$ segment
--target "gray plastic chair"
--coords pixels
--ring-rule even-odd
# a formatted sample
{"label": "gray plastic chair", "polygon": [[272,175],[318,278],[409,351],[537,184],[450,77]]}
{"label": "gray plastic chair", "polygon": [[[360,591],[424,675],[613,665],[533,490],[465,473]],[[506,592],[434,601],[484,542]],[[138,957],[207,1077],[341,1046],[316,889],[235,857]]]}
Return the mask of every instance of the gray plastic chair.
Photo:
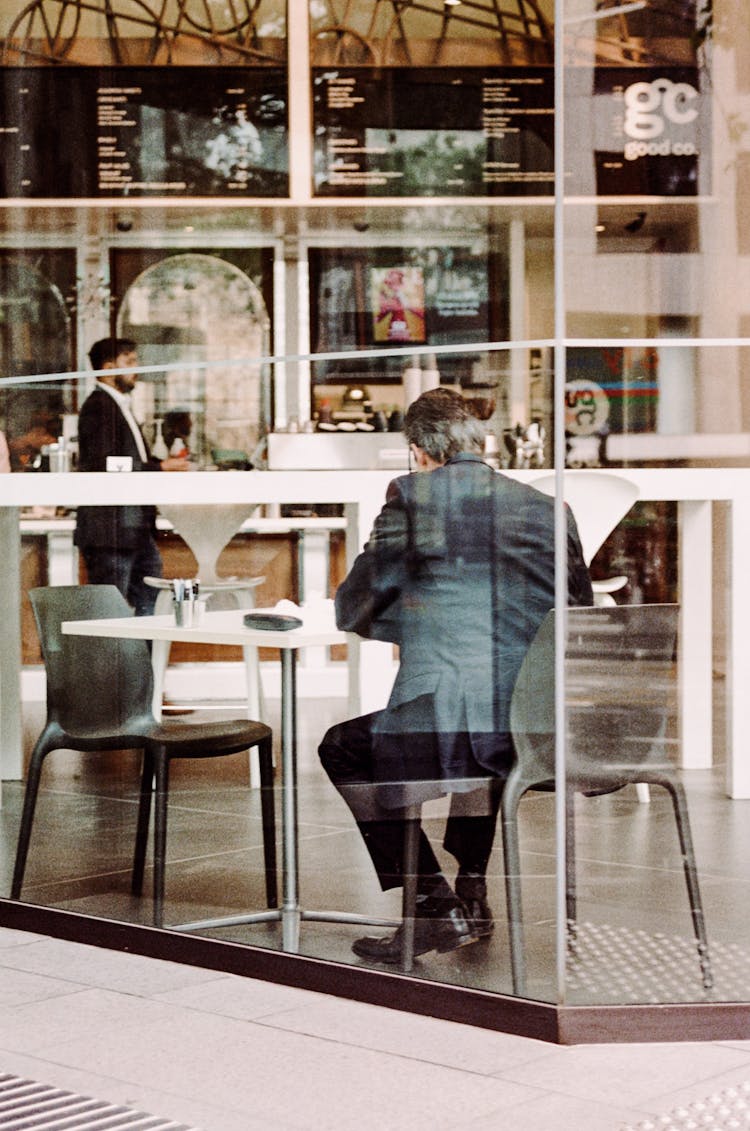
{"label": "gray plastic chair", "polygon": [[[569,609],[566,654],[567,748],[566,779],[566,914],[571,927],[576,920],[575,794],[602,794],[643,782],[665,787],[672,798],[704,988],[711,988],[713,981],[685,792],[668,752],[667,725],[670,707],[663,680],[672,671],[679,611],[676,605],[602,606]],[[555,622],[552,610],[542,623],[520,668],[511,703],[511,726],[516,758],[504,785],[498,781],[505,870],[506,897],[514,993],[525,995],[526,985],[518,816],[519,801],[528,790],[555,790],[555,687],[554,670]],[[418,844],[422,805],[418,802],[408,806],[404,843],[403,938],[402,970],[412,970]],[[481,788],[485,798],[489,779],[467,779],[452,784],[459,789]]]}
{"label": "gray plastic chair", "polygon": [[[667,730],[670,702],[664,680],[673,670],[678,621],[677,605],[627,605],[569,609],[566,654],[567,745],[566,749],[567,917],[572,926],[576,917],[574,795],[608,793],[641,782],[662,786],[671,795],[704,987],[712,987],[709,952],[685,792],[669,753]],[[500,808],[505,860],[506,892],[514,991],[525,993],[525,966],[521,891],[521,870],[517,816],[520,800],[529,789],[555,789],[554,651],[555,645],[555,612],[550,612],[542,623],[519,672],[511,704],[511,727],[517,757],[502,791]]]}
{"label": "gray plastic chair", "polygon": [[148,644],[142,640],[64,635],[61,630],[62,621],[132,616],[132,610],[114,585],[50,586],[30,590],[29,596],[39,632],[47,679],[47,719],[30,760],[11,891],[11,898],[20,898],[43,762],[51,751],[61,749],[100,753],[124,749],[144,750],[131,891],[139,895],[142,889],[152,796],[155,787],[154,877],[154,925],[163,925],[169,766],[172,758],[207,758],[239,753],[256,746],[259,754],[266,897],[269,908],[278,906],[271,729],[262,723],[245,719],[204,722],[156,721],[152,712],[153,678]]}

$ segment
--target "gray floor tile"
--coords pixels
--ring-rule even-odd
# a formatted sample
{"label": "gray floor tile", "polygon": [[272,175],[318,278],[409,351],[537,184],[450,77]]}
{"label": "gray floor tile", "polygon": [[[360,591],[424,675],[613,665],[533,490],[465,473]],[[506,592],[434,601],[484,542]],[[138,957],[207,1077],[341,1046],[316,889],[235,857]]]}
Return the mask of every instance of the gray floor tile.
{"label": "gray floor tile", "polygon": [[[750,1083],[750,1060],[745,1063],[706,1078],[698,1068],[695,1072],[695,1080],[686,1086],[654,1095],[639,1103],[632,1103],[638,1109],[640,1119],[650,1116],[657,1117],[679,1108],[686,1108],[693,1104],[718,1095],[726,1090],[733,1089],[741,1089]],[[691,1063],[700,1065],[700,1054],[706,1046],[691,1046],[694,1051],[691,1055]],[[749,1124],[750,1120],[745,1118],[745,1127]]]}
{"label": "gray floor tile", "polygon": [[102,989],[77,987],[77,991],[17,1006],[0,1014],[0,1048],[42,1054],[82,1039],[109,1044],[137,1044],[138,1032],[144,1026],[158,1022],[179,1025],[185,1012],[179,1007],[127,994]]}
{"label": "gray floor tile", "polygon": [[629,1105],[636,1107],[651,1099],[669,1094],[701,1080],[706,1081],[722,1073],[750,1064],[749,1056],[740,1050],[709,1044],[653,1044],[580,1046],[573,1048],[555,1048],[545,1057],[536,1059],[532,1064],[513,1067],[502,1074],[504,1079],[528,1084],[564,1095],[617,1105],[626,1097]]}
{"label": "gray floor tile", "polygon": [[45,939],[27,947],[15,947],[0,952],[0,967],[22,969],[52,976],[63,972],[66,979],[84,986],[99,986],[143,996],[191,985],[198,985],[215,977],[213,972],[194,967],[69,942],[55,939]]}
{"label": "gray floor tile", "polygon": [[274,1023],[279,1016],[284,1017],[290,1012],[309,1007],[313,1009],[331,999],[327,995],[254,979],[225,975],[221,975],[208,982],[153,995],[158,1000],[191,1009],[239,1019],[269,1019]]}
{"label": "gray floor tile", "polygon": [[387,1052],[395,1055],[481,1074],[501,1073],[509,1064],[524,1064],[547,1054],[549,1046],[542,1042],[479,1029],[473,1027],[381,1008],[367,1004],[324,997],[320,1002],[304,1005],[264,1019],[264,1024],[357,1047]]}
{"label": "gray floor tile", "polygon": [[0,949],[3,949],[16,946],[26,946],[33,942],[42,940],[44,936],[28,932],[5,928],[0,928]]}
{"label": "gray floor tile", "polygon": [[222,1104],[233,1110],[248,1109],[291,1128],[332,1129],[357,1127],[363,1131],[403,1126],[448,1129],[459,1118],[483,1116],[501,1106],[520,1102],[539,1093],[534,1087],[448,1069],[395,1055],[354,1048],[337,1042],[277,1030],[266,1026],[194,1013],[190,1025],[177,1028],[164,1022],[140,1027],[136,1048],[131,1038],[114,1035],[106,1045],[90,1039],[69,1041],[57,1053],[60,1061],[118,1079],[138,1081],[145,1087],[180,1092],[198,1102],[210,1102],[220,1095]]}
{"label": "gray floor tile", "polygon": [[7,1008],[34,1002],[43,1002],[49,999],[70,995],[79,992],[81,987],[75,983],[63,979],[35,973],[4,968],[0,965],[0,1006]]}
{"label": "gray floor tile", "polygon": [[632,1113],[627,1107],[582,1100],[557,1094],[548,1094],[517,1105],[509,1111],[499,1110],[482,1119],[458,1122],[450,1131],[534,1131],[617,1131],[631,1120]]}

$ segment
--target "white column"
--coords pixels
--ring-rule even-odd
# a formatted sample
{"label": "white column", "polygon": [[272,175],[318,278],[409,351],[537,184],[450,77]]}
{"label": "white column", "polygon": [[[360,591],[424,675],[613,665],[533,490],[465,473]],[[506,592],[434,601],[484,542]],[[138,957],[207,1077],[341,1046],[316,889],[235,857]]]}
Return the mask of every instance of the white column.
{"label": "white column", "polygon": [[678,559],[679,563],[680,625],[678,641],[679,655],[679,725],[681,764],[686,769],[709,768],[712,764],[712,673],[713,669],[712,566],[712,503],[705,501],[686,501],[678,503],[679,541]]}
{"label": "white column", "polygon": [[[516,218],[510,222],[509,255],[509,295],[510,319],[509,337],[512,342],[527,339],[526,295],[525,226],[523,221]],[[509,362],[511,377],[509,403],[510,423],[528,424],[528,352],[523,349],[511,350]]]}
{"label": "white column", "polygon": [[0,648],[0,778],[7,780],[18,780],[22,778],[21,665],[22,659],[20,617],[21,600],[19,508],[0,506],[0,545],[6,566],[0,591],[0,622],[3,626],[3,642]]}
{"label": "white column", "polygon": [[289,88],[289,144],[290,196],[295,203],[304,203],[310,199],[312,190],[312,110],[310,60],[309,0],[288,0],[287,9],[288,14],[287,37]]}
{"label": "white column", "polygon": [[[361,640],[353,636],[347,645],[349,656],[349,710],[352,717],[383,708],[387,703],[396,673],[397,666],[393,658],[393,645],[385,643]],[[367,540],[384,498],[376,499],[369,494],[358,503],[347,504],[345,510],[347,521],[347,569]]]}
{"label": "white column", "polygon": [[49,585],[78,585],[78,567],[79,563],[78,552],[73,540],[74,536],[73,530],[57,531],[51,528],[47,533],[47,581]]}
{"label": "white column", "polygon": [[[303,605],[309,600],[329,596],[330,553],[330,530],[300,530],[298,536],[298,578],[299,602]],[[328,661],[328,649],[323,646],[300,649],[297,666],[324,669]]]}
{"label": "white column", "polygon": [[728,796],[737,799],[750,799],[750,758],[748,754],[748,737],[750,733],[750,623],[750,587],[747,582],[747,566],[750,559],[750,497],[735,498],[730,503],[730,544],[728,562],[728,623],[726,701],[727,734],[726,741],[727,777],[726,788]]}

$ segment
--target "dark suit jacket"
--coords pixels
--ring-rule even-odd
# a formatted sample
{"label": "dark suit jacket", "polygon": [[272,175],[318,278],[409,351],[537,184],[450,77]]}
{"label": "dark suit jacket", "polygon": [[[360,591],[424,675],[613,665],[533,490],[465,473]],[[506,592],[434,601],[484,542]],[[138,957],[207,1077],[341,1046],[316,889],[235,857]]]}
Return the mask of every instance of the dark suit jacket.
{"label": "dark suit jacket", "polygon": [[[160,470],[159,461],[150,458],[144,463],[141,459],[135,439],[127,421],[113,397],[101,389],[95,389],[85,401],[79,414],[78,429],[79,457],[78,466],[80,471],[106,471],[106,458],[111,455],[131,457],[133,471]],[[150,506],[129,505],[115,507],[103,506],[78,508],[75,541],[78,546],[105,547],[127,550],[135,548],[146,534],[154,530],[156,509]]]}
{"label": "dark suit jacket", "polygon": [[[392,481],[370,538],[336,594],[337,623],[341,628],[400,645],[400,667],[388,705],[374,724],[374,749],[377,780],[394,782],[436,776],[449,779],[480,773],[501,774],[508,770],[510,746],[507,739],[510,700],[518,670],[540,623],[554,603],[554,499],[492,470],[479,456],[463,453],[432,472],[408,475]],[[568,587],[570,604],[593,604],[593,594],[573,515],[568,508]],[[430,742],[416,741],[418,735],[431,735]]]}

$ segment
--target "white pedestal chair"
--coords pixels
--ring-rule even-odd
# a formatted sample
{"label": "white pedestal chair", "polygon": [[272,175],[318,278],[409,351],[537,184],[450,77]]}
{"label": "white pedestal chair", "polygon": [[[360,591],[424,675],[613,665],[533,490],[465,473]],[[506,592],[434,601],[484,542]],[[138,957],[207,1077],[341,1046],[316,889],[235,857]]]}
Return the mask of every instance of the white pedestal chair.
{"label": "white pedestal chair", "polygon": [[[614,530],[636,501],[639,491],[633,483],[618,476],[595,470],[564,473],[564,498],[572,510],[578,527],[585,563],[589,564],[608,536]],[[614,604],[611,594],[624,587],[629,579],[623,575],[593,582],[595,604]],[[550,473],[531,480],[531,485],[549,495],[554,495],[556,490],[555,474]]]}
{"label": "white pedestal chair", "polygon": [[[208,607],[217,608],[237,607],[251,609],[255,605],[254,590],[265,581],[265,577],[234,578],[220,577],[216,571],[217,561],[222,551],[252,512],[254,504],[190,504],[160,505],[159,511],[172,525],[196,558],[201,597],[208,597]],[[246,646],[243,650],[248,690],[248,717],[263,718],[258,648]],[[157,718],[161,717],[164,682],[170,649],[170,641],[153,641],[152,664],[154,675],[154,713]],[[155,613],[168,613],[172,606],[171,584],[166,579],[146,578],[147,582],[158,588]]]}

